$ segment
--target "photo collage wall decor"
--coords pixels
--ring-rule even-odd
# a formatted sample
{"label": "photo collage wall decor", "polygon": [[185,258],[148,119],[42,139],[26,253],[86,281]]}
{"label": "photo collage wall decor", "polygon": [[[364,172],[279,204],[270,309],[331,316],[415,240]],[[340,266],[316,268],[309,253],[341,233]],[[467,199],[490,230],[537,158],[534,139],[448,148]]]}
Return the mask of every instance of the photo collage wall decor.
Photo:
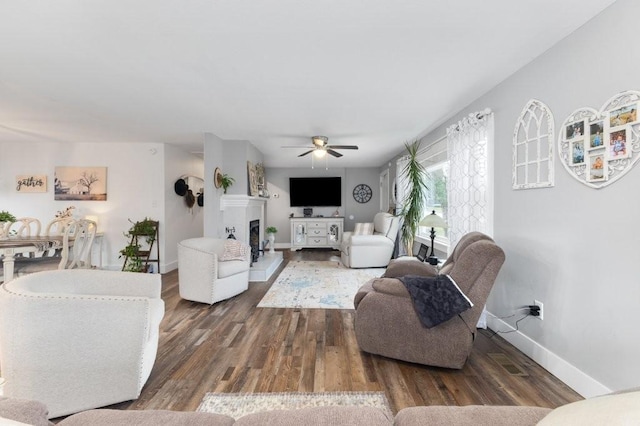
{"label": "photo collage wall decor", "polygon": [[560,158],[565,168],[572,176],[590,187],[599,188],[614,182],[628,172],[640,157],[639,119],[638,108],[640,101],[640,91],[626,91],[613,96],[599,111],[587,107],[576,110],[565,120],[560,129],[558,139]]}

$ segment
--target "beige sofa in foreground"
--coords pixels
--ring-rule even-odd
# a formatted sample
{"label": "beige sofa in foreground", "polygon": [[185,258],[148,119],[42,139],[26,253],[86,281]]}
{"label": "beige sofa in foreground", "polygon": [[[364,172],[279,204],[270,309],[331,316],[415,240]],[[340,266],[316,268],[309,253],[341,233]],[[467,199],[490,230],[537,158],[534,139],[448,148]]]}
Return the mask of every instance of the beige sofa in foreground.
{"label": "beige sofa in foreground", "polygon": [[[244,416],[236,420],[226,415],[194,412],[179,412],[162,410],[130,411],[99,409],[82,412],[63,419],[58,424],[64,426],[92,425],[97,426],[134,424],[138,426],[177,425],[191,426],[206,425],[222,426],[233,425],[245,426],[258,425],[280,426],[297,425],[350,425],[375,426],[379,425],[416,426],[439,425],[472,426],[544,426],[635,425],[640,424],[640,391],[636,390],[597,397],[569,404],[552,410],[547,408],[514,406],[433,406],[404,408],[393,418],[389,418],[380,410],[370,407],[318,407],[293,410],[267,411]],[[36,426],[49,426],[47,407],[39,402],[0,397],[0,425],[6,419]]]}

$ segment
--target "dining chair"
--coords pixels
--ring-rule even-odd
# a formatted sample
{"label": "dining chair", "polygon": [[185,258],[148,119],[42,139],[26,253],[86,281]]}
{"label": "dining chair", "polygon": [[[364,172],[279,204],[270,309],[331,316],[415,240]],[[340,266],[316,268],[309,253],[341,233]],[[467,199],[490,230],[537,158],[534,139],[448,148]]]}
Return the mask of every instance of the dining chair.
{"label": "dining chair", "polygon": [[[63,235],[70,223],[74,221],[73,217],[57,217],[50,221],[47,225],[44,230],[43,236],[49,237],[50,236],[59,236]],[[61,248],[49,250],[42,255],[45,256],[54,256],[59,258],[61,253]]]}
{"label": "dining chair", "polygon": [[10,224],[9,229],[9,234],[18,236],[22,237],[26,237],[39,236],[41,231],[41,223],[38,219],[29,217],[23,217],[16,219],[16,221]]}
{"label": "dining chair", "polygon": [[[38,219],[29,217],[21,217],[8,225],[7,231],[7,235],[27,238],[30,237],[36,237],[40,235],[41,228],[41,224]],[[43,254],[29,253],[27,257],[20,253],[15,255],[16,262],[18,262],[23,258],[33,258]]]}
{"label": "dining chair", "polygon": [[37,258],[30,259],[28,261],[14,263],[14,276],[20,276],[45,270],[58,269],[88,269],[92,268],[91,261],[91,251],[97,228],[96,222],[85,219],[81,219],[68,222],[62,237],[62,243],[59,256],[50,257],[46,256]]}

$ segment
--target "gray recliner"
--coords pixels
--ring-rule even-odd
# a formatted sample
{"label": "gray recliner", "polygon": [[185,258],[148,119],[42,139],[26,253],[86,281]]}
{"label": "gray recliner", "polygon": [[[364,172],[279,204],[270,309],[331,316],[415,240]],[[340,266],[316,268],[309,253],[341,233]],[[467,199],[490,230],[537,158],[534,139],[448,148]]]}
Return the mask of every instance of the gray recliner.
{"label": "gray recliner", "polygon": [[478,232],[473,232],[464,236],[440,270],[440,274],[449,275],[473,304],[472,308],[432,328],[427,328],[423,326],[416,312],[411,298],[405,286],[397,277],[408,275],[434,276],[439,274],[433,266],[418,262],[392,261],[383,277],[372,279],[361,287],[355,297],[355,331],[358,344],[363,351],[405,361],[428,365],[458,369],[463,367],[471,351],[477,323],[497,275],[505,259],[505,254],[490,237]]}

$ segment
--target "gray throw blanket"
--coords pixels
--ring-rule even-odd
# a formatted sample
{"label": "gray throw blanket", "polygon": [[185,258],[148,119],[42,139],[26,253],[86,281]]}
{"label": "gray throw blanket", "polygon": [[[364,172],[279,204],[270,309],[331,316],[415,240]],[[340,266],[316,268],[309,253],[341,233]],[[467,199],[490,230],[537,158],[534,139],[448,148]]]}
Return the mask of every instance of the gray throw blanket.
{"label": "gray throw blanket", "polygon": [[433,277],[428,277],[413,275],[408,275],[397,278],[405,285],[412,299],[416,312],[422,323],[425,327],[430,328],[450,319],[473,306],[471,302],[448,275],[440,275]]}

